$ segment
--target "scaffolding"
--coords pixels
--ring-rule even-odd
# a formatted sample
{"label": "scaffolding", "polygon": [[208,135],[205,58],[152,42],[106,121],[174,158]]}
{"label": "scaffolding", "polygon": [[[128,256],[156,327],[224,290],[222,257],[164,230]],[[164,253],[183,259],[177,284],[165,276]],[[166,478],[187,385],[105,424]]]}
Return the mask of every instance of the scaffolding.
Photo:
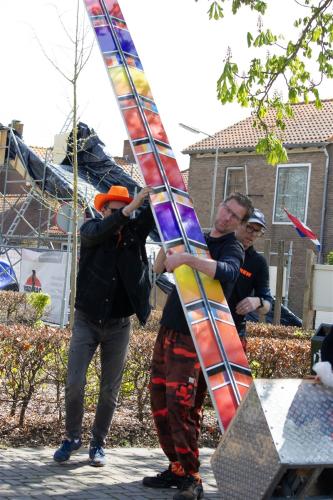
{"label": "scaffolding", "polygon": [[[71,211],[63,210],[63,204],[72,205],[73,179],[73,172],[65,166],[53,163],[53,154],[52,149],[43,149],[43,160],[39,154],[38,163],[38,179],[35,171],[31,172],[27,158],[34,148],[25,148],[23,154],[21,150],[22,142],[20,138],[20,131],[14,121],[11,126],[0,128],[0,261],[7,262],[17,275],[16,269],[20,270],[23,249],[27,249],[45,252],[61,251],[66,253],[66,284],[71,252],[73,244],[73,236],[69,229],[60,230],[56,223],[56,217],[68,213],[68,219],[72,220]],[[83,177],[79,175],[78,182],[79,210],[94,215],[92,210],[94,197],[98,191],[99,185],[108,173],[106,169],[95,187],[90,180],[89,173]],[[66,304],[68,293],[64,284],[60,326],[66,324]],[[154,259],[155,245],[151,244],[148,247],[150,273]],[[156,304],[156,289],[152,299]],[[156,277],[152,275],[151,280],[154,285]]]}
{"label": "scaffolding", "polygon": [[0,260],[6,261],[14,270],[20,264],[22,248],[38,249],[46,251],[61,250],[68,247],[68,235],[62,233],[56,228],[54,219],[61,202],[71,200],[70,192],[67,200],[59,200],[45,190],[46,171],[48,163],[51,159],[51,149],[45,149],[44,166],[41,177],[35,180],[29,173],[26,161],[22,155],[18,142],[16,128],[9,126],[0,129]]}

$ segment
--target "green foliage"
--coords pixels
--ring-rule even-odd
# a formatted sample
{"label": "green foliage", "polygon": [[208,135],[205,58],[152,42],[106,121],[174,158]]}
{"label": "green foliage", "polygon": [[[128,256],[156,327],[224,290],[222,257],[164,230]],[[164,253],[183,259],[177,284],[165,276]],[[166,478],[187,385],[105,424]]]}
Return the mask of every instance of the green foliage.
{"label": "green foliage", "polygon": [[[58,414],[58,421],[63,420],[65,383],[67,368],[70,333],[68,329],[52,328],[44,325],[39,330],[32,326],[20,324],[0,325],[0,379],[1,399],[9,403],[8,410],[11,417],[17,418],[18,425],[22,427],[25,421],[25,416],[33,400],[35,408],[41,395]],[[295,377],[300,378],[310,373],[311,355],[311,344],[310,339],[314,332],[298,328],[248,323],[248,343],[247,356],[254,377]],[[127,364],[124,374],[119,403],[123,408],[132,408],[137,418],[144,425],[150,418],[149,390],[150,368],[153,348],[159,326],[160,313],[155,311],[146,326],[142,327],[134,319]],[[94,411],[98,399],[100,375],[100,362],[98,353],[95,354],[87,374],[85,408]]]}
{"label": "green foliage", "polygon": [[247,328],[248,335],[247,354],[252,372],[255,378],[302,378],[310,374],[311,362],[311,336],[315,333],[312,331],[307,331],[297,327],[286,327],[279,325],[274,325],[259,323],[248,323]]}
{"label": "green foliage", "polygon": [[265,155],[269,164],[275,165],[278,163],[286,162],[288,158],[287,153],[280,140],[272,133],[268,133],[266,137],[260,139],[256,147],[257,152]]}
{"label": "green foliage", "polygon": [[[302,101],[308,103],[311,98],[317,107],[322,106],[318,89],[323,80],[333,78],[333,15],[332,10],[333,0],[306,0],[302,3],[294,0],[300,10],[300,14],[294,22],[294,26],[298,31],[295,40],[283,41],[283,37],[263,27],[263,23],[259,21],[257,33],[246,32],[247,47],[261,50],[260,57],[254,57],[244,75],[240,75],[237,62],[232,60],[230,48],[227,54],[222,72],[217,84],[217,95],[222,104],[230,102],[237,102],[244,107],[251,107],[256,115],[255,126],[262,131],[263,137],[258,144],[257,151],[265,155],[268,163],[273,164],[287,162],[287,153],[282,143],[279,131],[285,129],[285,119],[292,116],[291,105]],[[234,15],[243,7],[247,7],[263,15],[271,2],[255,0],[210,0],[209,17],[217,20],[225,17],[224,7],[229,4]],[[279,84],[286,97],[277,95],[275,86]],[[316,71],[310,71],[309,66],[310,60],[316,63]],[[265,46],[269,50],[264,57],[262,50]],[[270,121],[266,118],[270,109]]]}
{"label": "green foliage", "polygon": [[333,265],[333,251],[330,251],[327,256],[326,261],[327,264],[332,265]]}
{"label": "green foliage", "polygon": [[28,294],[27,295],[27,299],[26,297],[27,304],[31,305],[34,310],[36,315],[35,318],[35,326],[41,326],[42,322],[41,323],[40,319],[43,315],[47,306],[51,303],[51,299],[49,295],[44,293],[39,293],[33,292]]}
{"label": "green foliage", "polygon": [[19,426],[23,426],[27,408],[33,396],[36,392],[46,380],[46,374],[44,368],[52,350],[54,345],[54,330],[46,327],[41,330],[24,325],[17,324],[10,326],[0,326],[0,378],[1,384],[5,393],[11,402],[10,416],[15,416],[19,407]]}
{"label": "green foliage", "polygon": [[[240,8],[244,5],[250,7],[250,9],[256,11],[261,14],[265,13],[267,6],[267,2],[260,0],[231,0],[231,6],[233,14],[236,14]],[[229,0],[218,0],[216,1],[212,1],[208,11],[209,17],[211,19],[217,20],[223,18],[224,16],[223,4]]]}
{"label": "green foliage", "polygon": [[147,407],[149,408],[149,401],[150,397],[149,392],[150,368],[153,349],[159,325],[160,313],[153,311],[147,324],[143,328],[136,319],[133,319],[133,330],[130,341],[128,359],[124,373],[120,397],[121,402],[127,399],[135,400],[136,416],[141,423],[145,420]]}
{"label": "green foliage", "polygon": [[40,293],[25,293],[9,291],[0,291],[0,321],[7,324],[21,323],[23,324],[32,325],[39,329],[43,324],[40,318],[44,315],[45,308],[52,302],[48,294]]}
{"label": "green foliage", "polygon": [[261,366],[259,362],[253,359],[253,360],[249,361],[251,362],[249,363],[253,378],[257,378],[260,371],[260,366]]}

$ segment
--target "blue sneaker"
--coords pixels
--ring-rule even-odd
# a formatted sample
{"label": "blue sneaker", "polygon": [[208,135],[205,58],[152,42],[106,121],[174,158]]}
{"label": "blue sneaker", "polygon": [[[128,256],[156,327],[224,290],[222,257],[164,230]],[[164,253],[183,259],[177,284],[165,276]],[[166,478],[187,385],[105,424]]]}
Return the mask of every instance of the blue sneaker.
{"label": "blue sneaker", "polygon": [[73,452],[78,450],[81,447],[82,443],[81,439],[74,439],[72,440],[66,439],[64,440],[63,440],[61,445],[56,451],[53,458],[57,462],[64,462],[68,460]]}
{"label": "blue sneaker", "polygon": [[105,465],[106,463],[106,458],[104,450],[102,446],[94,445],[90,445],[89,452],[90,465],[97,467],[101,467]]}

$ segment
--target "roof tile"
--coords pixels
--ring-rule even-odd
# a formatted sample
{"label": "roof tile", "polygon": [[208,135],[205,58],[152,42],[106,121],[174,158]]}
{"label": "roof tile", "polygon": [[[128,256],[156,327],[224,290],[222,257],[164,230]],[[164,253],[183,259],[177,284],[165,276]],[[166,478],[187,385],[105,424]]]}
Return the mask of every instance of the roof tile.
{"label": "roof tile", "polygon": [[[284,131],[278,130],[277,134],[281,139],[285,145],[293,146],[318,143],[333,142],[333,99],[322,100],[322,107],[318,110],[313,102],[307,104],[301,103],[292,106],[294,114],[294,118],[285,119],[286,127]],[[215,151],[217,144],[220,150],[229,151],[246,149],[253,150],[263,134],[261,130],[253,126],[254,117],[253,115],[214,134],[215,140],[209,137],[193,144],[184,149],[183,153],[201,152],[208,151]],[[274,110],[269,110],[266,120],[269,125],[274,125],[274,118],[275,114]]]}

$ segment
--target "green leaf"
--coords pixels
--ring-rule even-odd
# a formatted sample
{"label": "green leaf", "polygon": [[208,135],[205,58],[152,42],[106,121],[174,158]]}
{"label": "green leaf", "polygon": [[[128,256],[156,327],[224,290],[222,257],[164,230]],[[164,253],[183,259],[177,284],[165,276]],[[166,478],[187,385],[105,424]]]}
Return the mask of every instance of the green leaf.
{"label": "green leaf", "polygon": [[273,133],[268,133],[264,138],[260,139],[256,147],[256,152],[265,155],[267,163],[274,166],[280,163],[284,163],[288,161],[287,152],[282,143]]}
{"label": "green leaf", "polygon": [[248,47],[252,47],[251,46],[253,40],[253,37],[251,33],[249,31],[247,34],[247,41]]}
{"label": "green leaf", "polygon": [[211,6],[210,6],[208,11],[209,19],[211,19],[218,20],[223,18],[224,16],[224,14],[222,6],[216,1],[214,1]]}
{"label": "green leaf", "polygon": [[316,42],[317,41],[318,41],[321,36],[322,32],[322,28],[319,26],[318,26],[313,30],[312,35],[312,41]]}

